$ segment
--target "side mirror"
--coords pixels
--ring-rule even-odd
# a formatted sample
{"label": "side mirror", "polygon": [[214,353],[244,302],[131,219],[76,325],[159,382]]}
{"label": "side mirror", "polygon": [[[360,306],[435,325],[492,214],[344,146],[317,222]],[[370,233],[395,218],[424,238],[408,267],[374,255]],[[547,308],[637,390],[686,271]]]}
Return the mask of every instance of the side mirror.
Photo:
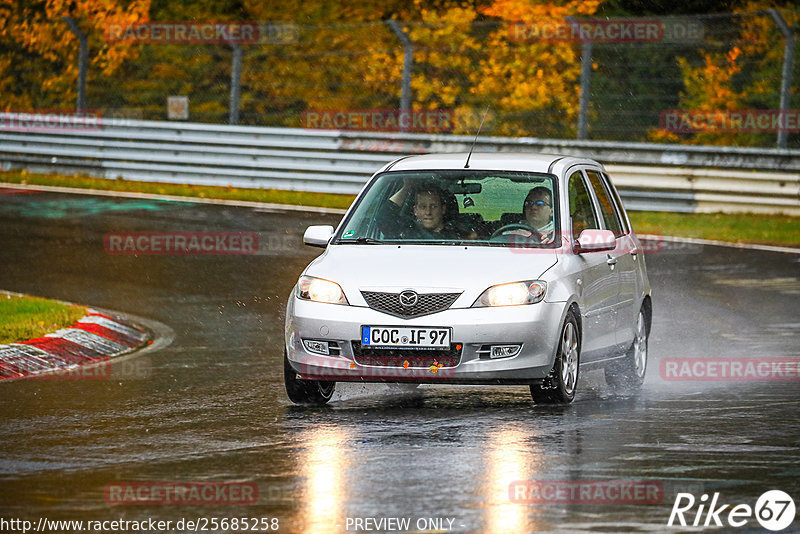
{"label": "side mirror", "polygon": [[574,251],[579,254],[586,252],[598,252],[612,250],[616,247],[616,240],[613,232],[609,230],[588,229],[582,231],[574,245]]}
{"label": "side mirror", "polygon": [[304,244],[311,246],[323,248],[327,247],[328,244],[334,233],[334,229],[333,226],[327,225],[314,225],[307,228],[304,234],[303,239]]}

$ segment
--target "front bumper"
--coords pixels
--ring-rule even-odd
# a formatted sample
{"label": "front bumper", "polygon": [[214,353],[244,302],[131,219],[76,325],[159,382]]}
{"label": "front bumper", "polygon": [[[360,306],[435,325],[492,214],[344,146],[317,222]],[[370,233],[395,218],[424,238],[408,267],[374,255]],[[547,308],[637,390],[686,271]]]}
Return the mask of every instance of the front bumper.
{"label": "front bumper", "polygon": [[[543,379],[552,370],[560,327],[566,312],[564,303],[541,302],[531,305],[483,308],[450,309],[413,319],[401,319],[366,307],[326,304],[301,300],[292,293],[287,306],[285,342],[289,363],[303,379],[344,381],[486,384],[528,384]],[[379,358],[358,356],[362,325],[438,327],[452,327],[451,346],[457,353],[457,357],[439,357],[439,366],[432,366],[438,355],[427,351],[411,351],[405,359],[411,364],[406,368],[401,365],[403,351],[382,363]],[[521,344],[521,349],[515,356],[492,359],[480,350],[488,345]],[[337,355],[320,355],[309,352],[303,344],[303,339],[326,341],[339,349]]]}

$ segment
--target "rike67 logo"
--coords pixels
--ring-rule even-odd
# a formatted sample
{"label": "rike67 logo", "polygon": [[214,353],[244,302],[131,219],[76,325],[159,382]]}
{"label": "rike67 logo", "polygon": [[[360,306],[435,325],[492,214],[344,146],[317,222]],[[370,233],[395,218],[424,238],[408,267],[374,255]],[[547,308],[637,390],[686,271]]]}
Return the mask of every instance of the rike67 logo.
{"label": "rike67 logo", "polygon": [[757,500],[754,508],[747,504],[739,504],[735,505],[719,503],[720,493],[714,493],[710,503],[708,494],[703,494],[698,501],[691,493],[678,493],[667,524],[668,526],[721,527],[725,526],[734,527],[742,527],[746,525],[755,517],[756,521],[764,528],[771,531],[779,531],[785,529],[792,524],[795,518],[795,504],[792,498],[785,492],[778,490],[771,490],[762,494]]}

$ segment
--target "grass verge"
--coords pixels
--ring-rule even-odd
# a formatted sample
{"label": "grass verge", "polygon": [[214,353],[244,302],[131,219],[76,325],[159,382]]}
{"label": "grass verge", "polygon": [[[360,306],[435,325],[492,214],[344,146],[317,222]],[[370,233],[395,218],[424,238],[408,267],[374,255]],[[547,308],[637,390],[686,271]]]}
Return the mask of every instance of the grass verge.
{"label": "grass verge", "polygon": [[80,306],[65,304],[47,299],[36,297],[0,293],[0,344],[5,344],[22,341],[43,336],[56,330],[70,326],[85,315],[86,308]]}
{"label": "grass verge", "polygon": [[[752,243],[800,247],[800,217],[784,215],[743,214],[689,214],[665,212],[648,212],[632,211],[628,214],[637,233],[689,237],[741,243]],[[45,185],[181,196],[193,198],[210,198],[230,200],[243,200],[272,203],[347,209],[355,196],[350,195],[267,189],[250,189],[227,187],[187,185],[132,181],[120,179],[110,180],[85,176],[48,175],[29,173],[25,171],[0,172],[0,182]]]}
{"label": "grass verge", "polygon": [[0,182],[93,189],[181,196],[195,198],[208,198],[228,200],[239,200],[271,203],[347,209],[355,197],[351,195],[270,189],[253,189],[213,186],[201,186],[152,182],[142,182],[119,179],[111,180],[80,175],[73,176],[36,174],[23,171],[0,172]]}
{"label": "grass verge", "polygon": [[754,214],[748,213],[734,214],[712,213],[682,214],[666,212],[646,212],[630,211],[629,215],[633,227],[638,234],[650,234],[697,238],[739,243],[751,243],[795,247],[800,247],[800,217],[781,215]]}

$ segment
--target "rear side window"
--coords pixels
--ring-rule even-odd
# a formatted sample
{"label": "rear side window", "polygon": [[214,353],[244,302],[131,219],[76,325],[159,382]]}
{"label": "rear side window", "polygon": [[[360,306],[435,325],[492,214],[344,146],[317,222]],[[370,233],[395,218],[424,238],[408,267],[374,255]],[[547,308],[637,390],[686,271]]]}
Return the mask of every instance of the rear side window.
{"label": "rear side window", "polygon": [[599,227],[592,203],[591,198],[580,171],[576,171],[570,176],[568,184],[569,202],[570,216],[572,220],[572,225],[573,239],[578,239],[580,233],[585,229],[598,229]]}
{"label": "rear side window", "polygon": [[606,229],[612,231],[616,237],[621,237],[624,233],[617,208],[611,198],[608,190],[604,184],[602,178],[598,172],[589,170],[588,169],[587,174],[598,199],[600,205],[602,216],[605,222]]}
{"label": "rear side window", "polygon": [[603,173],[604,182],[608,187],[609,191],[611,192],[612,196],[616,203],[617,210],[619,214],[620,221],[622,225],[624,234],[630,233],[630,226],[624,212],[624,208],[620,197],[616,189],[611,186],[611,180],[607,173]]}

